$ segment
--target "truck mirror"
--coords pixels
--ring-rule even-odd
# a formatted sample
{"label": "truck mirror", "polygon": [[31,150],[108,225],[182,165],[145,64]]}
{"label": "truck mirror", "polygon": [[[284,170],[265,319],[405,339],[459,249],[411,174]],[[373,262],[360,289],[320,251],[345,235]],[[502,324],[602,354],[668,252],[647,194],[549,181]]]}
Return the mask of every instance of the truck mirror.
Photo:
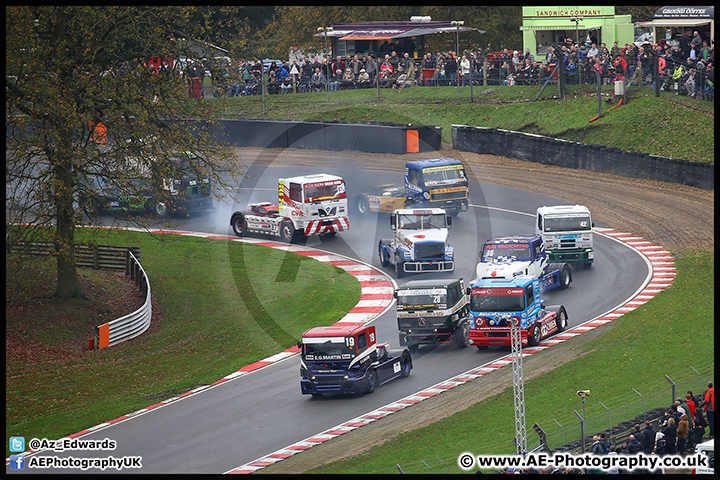
{"label": "truck mirror", "polygon": [[394,290],[393,293],[393,297],[397,299],[398,295],[398,294],[397,290]]}
{"label": "truck mirror", "polygon": [[446,214],[448,230],[449,229],[452,227],[452,215],[450,214]]}
{"label": "truck mirror", "polygon": [[465,290],[466,295],[470,295],[471,293],[471,287],[467,287]]}
{"label": "truck mirror", "polygon": [[395,229],[396,225],[396,215],[391,215],[390,220],[390,224],[392,229]]}
{"label": "truck mirror", "polygon": [[299,349],[302,349],[302,345],[303,345],[302,341],[298,341],[297,344],[296,344]]}

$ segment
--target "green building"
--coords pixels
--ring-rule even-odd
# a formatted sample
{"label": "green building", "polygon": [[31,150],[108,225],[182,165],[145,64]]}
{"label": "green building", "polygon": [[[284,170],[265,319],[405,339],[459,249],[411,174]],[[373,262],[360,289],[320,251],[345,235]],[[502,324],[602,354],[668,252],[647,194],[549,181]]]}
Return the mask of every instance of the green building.
{"label": "green building", "polygon": [[523,22],[521,29],[523,37],[523,51],[529,49],[534,56],[547,54],[547,47],[553,44],[562,45],[567,37],[571,38],[575,42],[583,43],[589,38],[596,40],[598,48],[603,42],[610,49],[616,40],[620,46],[634,42],[634,26],[630,15],[615,15],[615,6],[522,6]]}

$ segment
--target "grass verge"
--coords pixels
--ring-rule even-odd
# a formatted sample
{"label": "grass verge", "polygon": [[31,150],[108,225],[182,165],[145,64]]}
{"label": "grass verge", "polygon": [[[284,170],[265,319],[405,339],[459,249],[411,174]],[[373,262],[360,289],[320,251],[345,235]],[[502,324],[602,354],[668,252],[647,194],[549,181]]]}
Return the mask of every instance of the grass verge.
{"label": "grass verge", "polygon": [[[153,404],[222,378],[243,366],[291,347],[308,327],[333,324],[358,303],[360,296],[360,283],[344,270],[303,256],[249,244],[183,236],[93,229],[80,232],[79,238],[92,237],[100,244],[141,246],[143,267],[147,272],[161,319],[139,338],[108,349],[90,351],[87,347],[94,325],[111,320],[128,283],[123,274],[82,269],[82,283],[91,299],[60,303],[50,298],[55,288],[55,261],[34,257],[18,263],[15,255],[6,258],[6,347],[6,413],[6,435],[56,439]],[[120,316],[138,308],[140,304],[114,315]]]}
{"label": "grass verge", "polygon": [[[319,93],[240,97],[210,99],[225,118],[251,118],[313,120],[331,119],[349,122],[383,121],[421,125],[431,124],[442,128],[442,140],[450,144],[453,124],[492,127],[544,135],[582,143],[604,145],[629,151],[640,151],[665,157],[714,163],[714,103],[675,95],[664,91],[657,99],[651,89],[632,87],[629,103],[609,112],[610,105],[604,101],[614,94],[613,86],[603,86],[602,118],[590,123],[590,119],[598,115],[597,87],[590,85],[567,87],[566,101],[559,101],[557,86],[547,87],[540,99],[535,101],[541,86],[474,87],[471,101],[469,87],[413,87],[402,92],[394,89],[380,91],[380,99],[374,89]],[[674,136],[669,132],[685,132]]]}

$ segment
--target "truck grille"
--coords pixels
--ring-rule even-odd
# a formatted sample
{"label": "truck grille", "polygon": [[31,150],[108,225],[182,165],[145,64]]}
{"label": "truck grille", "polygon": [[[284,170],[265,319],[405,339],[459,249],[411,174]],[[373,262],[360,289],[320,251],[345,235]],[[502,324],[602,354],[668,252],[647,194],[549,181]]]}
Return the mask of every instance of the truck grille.
{"label": "truck grille", "polygon": [[458,191],[438,193],[431,193],[431,202],[434,202],[448,200],[456,200],[463,199],[467,198],[467,190],[463,189]]}
{"label": "truck grille", "polygon": [[444,243],[417,243],[415,246],[415,256],[416,260],[435,259],[439,260],[444,258]]}
{"label": "truck grille", "polygon": [[568,239],[566,240],[561,240],[560,243],[560,248],[563,249],[571,249],[576,248],[576,243],[575,239]]}

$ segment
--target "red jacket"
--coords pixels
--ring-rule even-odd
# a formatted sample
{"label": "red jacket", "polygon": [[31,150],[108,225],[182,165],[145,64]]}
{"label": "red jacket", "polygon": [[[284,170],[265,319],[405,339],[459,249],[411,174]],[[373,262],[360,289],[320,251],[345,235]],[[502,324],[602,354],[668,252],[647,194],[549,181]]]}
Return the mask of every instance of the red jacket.
{"label": "red jacket", "polygon": [[714,387],[712,387],[705,391],[705,396],[704,401],[705,399],[704,411],[707,412],[708,410],[708,404],[712,405],[712,409],[713,413],[715,411],[714,406]]}

